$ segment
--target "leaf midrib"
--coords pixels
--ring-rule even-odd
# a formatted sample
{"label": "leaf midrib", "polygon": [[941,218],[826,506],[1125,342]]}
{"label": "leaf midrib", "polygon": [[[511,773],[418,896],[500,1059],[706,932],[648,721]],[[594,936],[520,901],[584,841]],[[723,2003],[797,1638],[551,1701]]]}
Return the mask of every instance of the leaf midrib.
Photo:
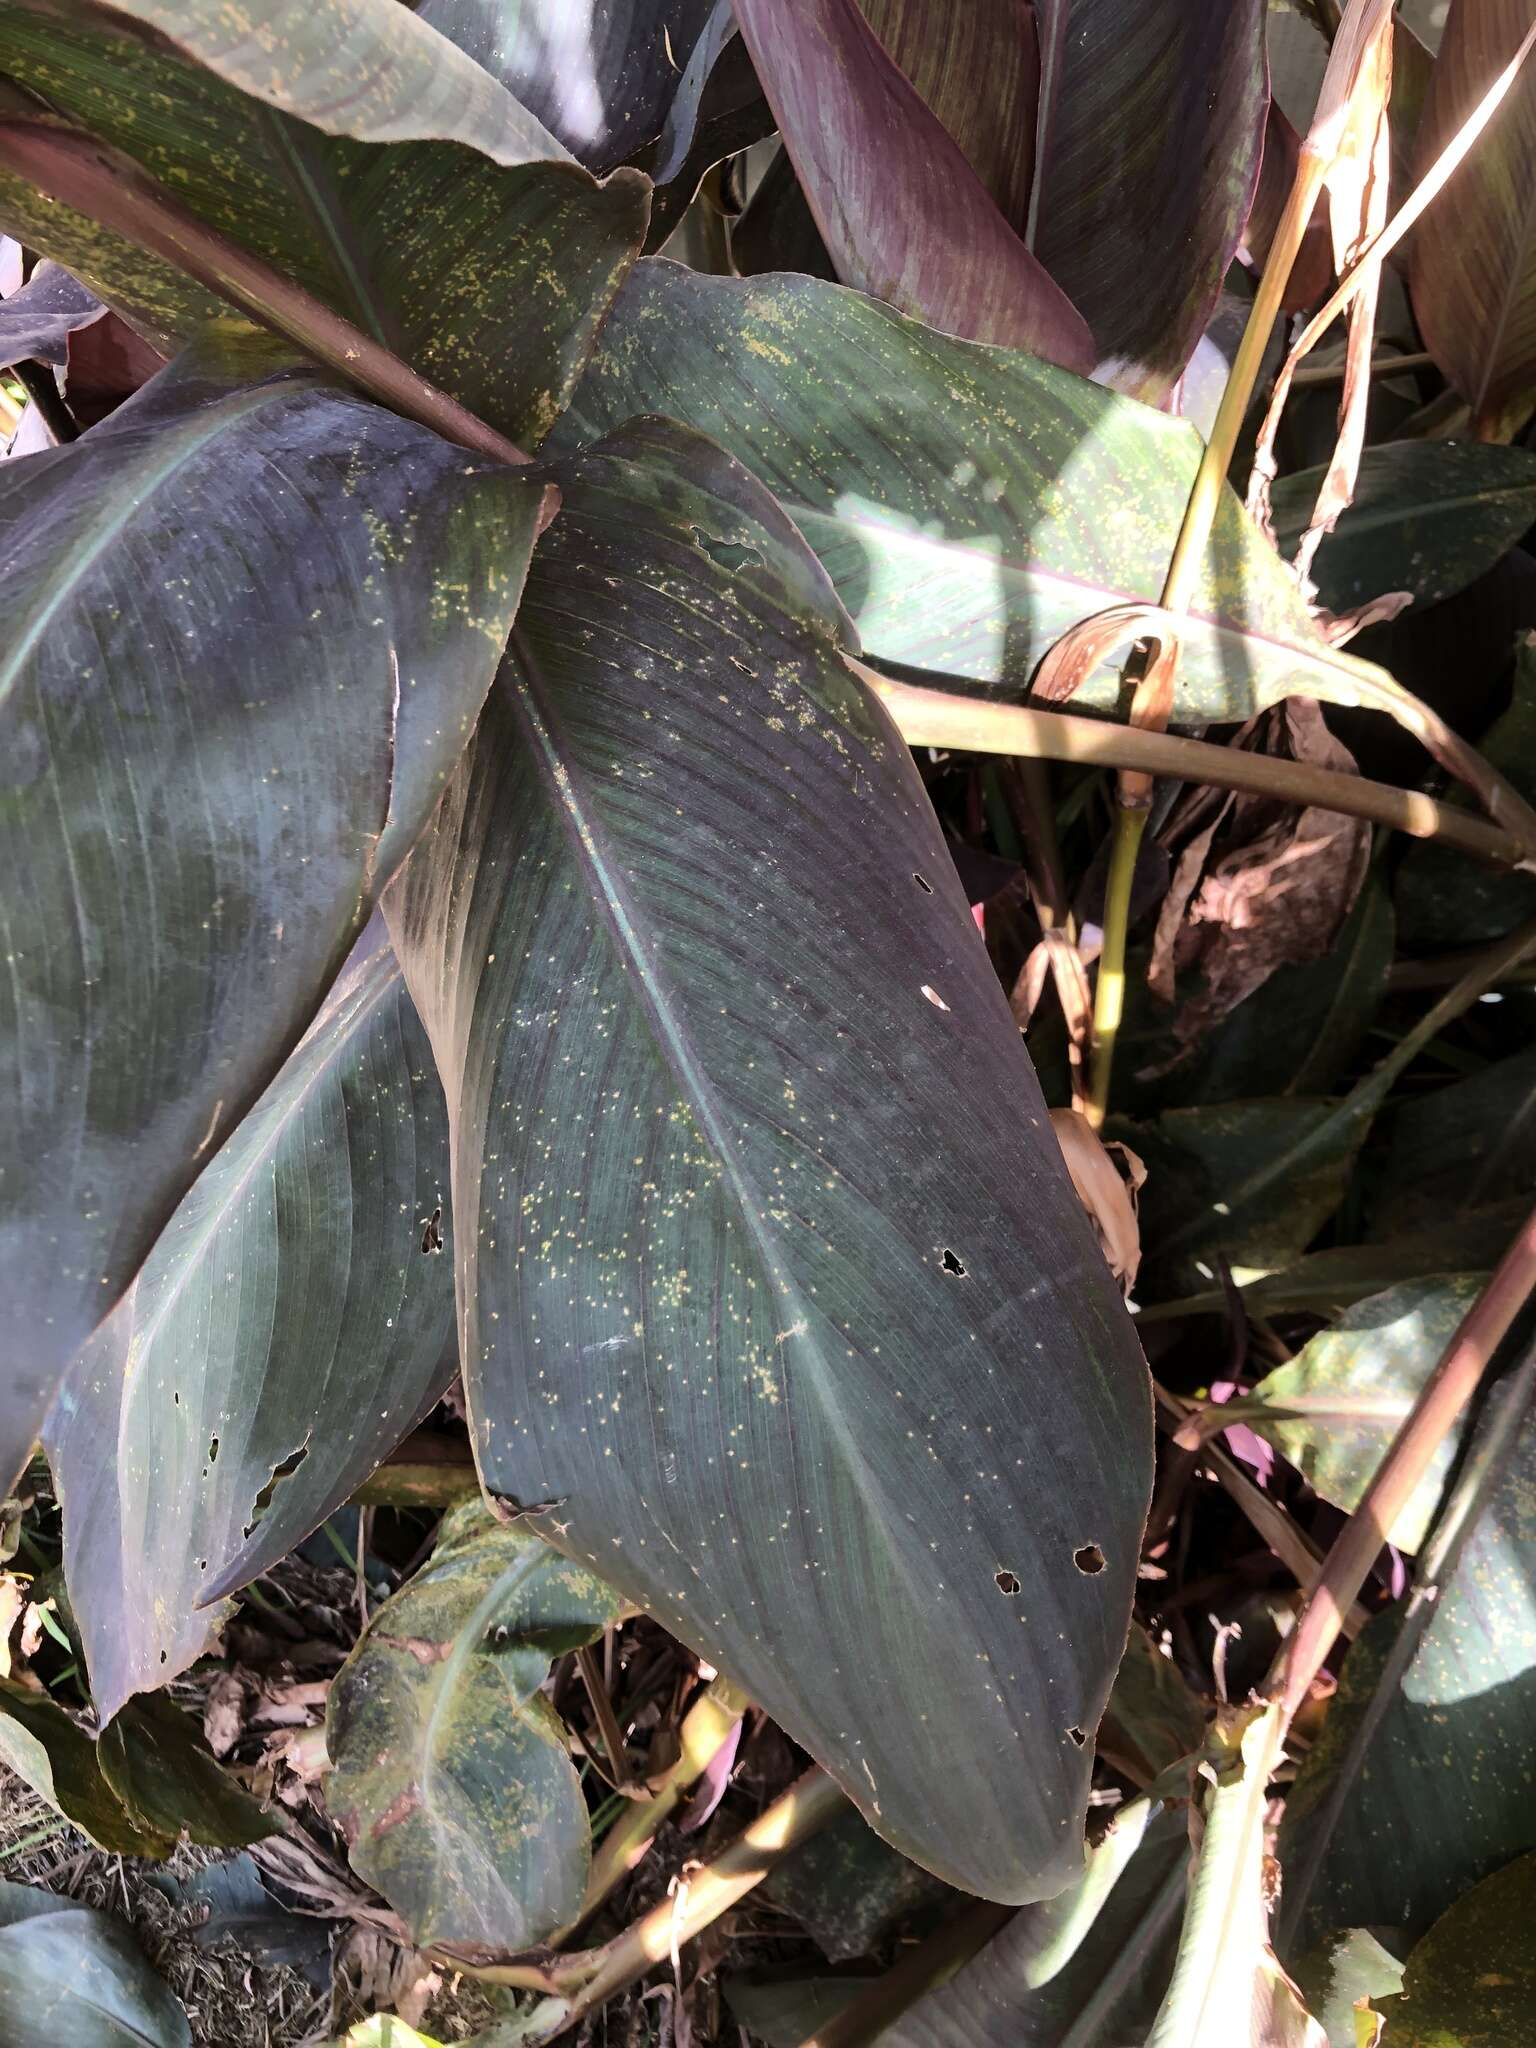
{"label": "leaf midrib", "polygon": [[668,1069],[677,1077],[734,1197],[734,1207],[772,1285],[777,1280],[790,1325],[804,1322],[809,1352],[821,1368],[812,1375],[819,1410],[843,1450],[849,1477],[872,1513],[873,1525],[898,1549],[906,1532],[880,1485],[837,1398],[813,1332],[821,1328],[821,1313],[781,1265],[774,1242],[763,1226],[761,1208],[713,1102],[712,1091],[664,987],[646,958],[626,896],[604,849],[605,835],[583,806],[572,775],[555,743],[554,713],[525,635],[514,625],[508,645],[518,678],[511,691],[542,783],[579,867],[592,879],[607,915],[608,929],[641,992],[642,1002],[662,1046]]}

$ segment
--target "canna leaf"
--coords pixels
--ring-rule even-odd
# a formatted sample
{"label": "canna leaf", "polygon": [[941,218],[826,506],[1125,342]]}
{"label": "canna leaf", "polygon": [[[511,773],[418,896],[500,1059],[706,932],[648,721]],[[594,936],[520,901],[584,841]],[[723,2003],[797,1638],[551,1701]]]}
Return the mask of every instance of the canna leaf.
{"label": "canna leaf", "polygon": [[[1509,440],[1536,408],[1536,70],[1527,61],[1472,150],[1413,232],[1410,280],[1413,308],[1427,349],[1472,409],[1474,431],[1483,439]],[[1452,0],[1419,123],[1416,150],[1421,174],[1449,143],[1515,53],[1531,24],[1527,0]]]}
{"label": "canna leaf", "polygon": [[1128,1801],[1092,1851],[1080,1879],[1057,1898],[1022,1910],[953,1978],[926,1993],[879,2038],[892,2048],[1057,2048],[1091,2014],[1114,2031],[1085,2036],[1107,2040],[1141,2040],[1167,1972],[1188,1856],[1187,1817],[1153,1797]]}
{"label": "canna leaf", "polygon": [[[1353,499],[1321,544],[1312,573],[1322,605],[1339,613],[1390,592],[1407,590],[1418,603],[1429,604],[1457,593],[1494,565],[1536,520],[1536,455],[1522,449],[1434,440],[1396,442],[1365,450]],[[1278,544],[1287,558],[1293,556],[1327,472],[1320,467],[1283,478],[1273,488],[1272,505]]]}
{"label": "canna leaf", "polygon": [[105,1777],[96,1743],[49,1695],[0,1679],[0,1762],[106,1853],[164,1859],[176,1844],[178,1829],[164,1827],[131,1809]]}
{"label": "canna leaf", "polygon": [[[1480,1278],[1461,1276],[1403,1283],[1355,1304],[1330,1328],[1313,1337],[1291,1362],[1266,1376],[1248,1397],[1233,1404],[1233,1412],[1283,1453],[1323,1498],[1348,1511],[1356,1508],[1376,1468],[1482,1286]],[[1445,1441],[1423,1480],[1386,1535],[1396,1547],[1411,1552],[1420,1549],[1454,1458],[1455,1438]]]}
{"label": "canna leaf", "polygon": [[1190,6],[1187,0],[1037,0],[1042,44],[1060,51],[1042,81],[1033,249],[1093,329],[1100,359],[1119,388],[1153,401],[1165,395],[1182,373],[1207,325],[1246,224],[1257,184],[1268,100],[1264,0],[1233,0],[1219,7]]}
{"label": "canna leaf", "polygon": [[53,262],[40,263],[27,283],[0,303],[0,368],[31,358],[62,367],[68,359],[68,336],[104,316],[105,309],[88,289]]}
{"label": "canna leaf", "polygon": [[[98,12],[149,47],[166,43],[240,90],[329,133],[374,142],[441,140],[465,144],[509,166],[566,153],[520,101],[443,36],[395,0],[329,0],[321,7],[304,0],[261,0],[259,16],[233,10],[219,0],[105,0]],[[20,0],[43,15],[51,11],[44,0]]]}
{"label": "canna leaf", "polygon": [[278,1831],[279,1823],[265,1814],[256,1800],[215,1761],[194,1721],[162,1693],[134,1701],[104,1727],[95,1747],[103,1779],[137,1821],[178,1840],[184,1828],[194,1842],[219,1848],[239,1848]]}
{"label": "canna leaf", "polygon": [[653,421],[558,469],[563,511],[542,542],[521,624],[470,754],[386,911],[398,954],[436,1052],[453,1123],[461,1344],[478,1461],[487,1486],[524,1504],[560,1501],[537,1523],[732,1677],[819,1760],[895,1847],[964,1888],[1016,1900],[1056,1891],[1078,1871],[1092,1736],[1122,1649],[1150,1470],[1146,1380],[1127,1316],[1068,1181],[1034,1078],[906,748],[835,652],[841,614],[822,572],[772,498],[716,450],[683,429]]}
{"label": "canna leaf", "polygon": [[1403,1976],[1401,2001],[1393,2000],[1386,2008],[1390,2037],[1404,2048],[1496,2048],[1517,2042],[1528,2029],[1536,1991],[1536,1962],[1529,1936],[1536,1905],[1536,1855],[1526,1854],[1480,1882],[1448,1909],[1411,1952]]}
{"label": "canna leaf", "polygon": [[1039,92],[1039,41],[1029,7],[1016,0],[980,0],[968,7],[954,7],[927,0],[859,0],[860,7],[881,44],[954,141],[1008,222],[1022,235],[1027,225],[1034,164]]}
{"label": "canna leaf", "polygon": [[[647,186],[631,171],[600,185],[573,162],[494,158],[464,138],[383,142],[327,133],[300,118],[311,98],[290,92],[291,110],[248,96],[244,61],[222,63],[227,79],[159,43],[3,2],[0,17],[6,72],[62,115],[133,158],[206,223],[273,265],[517,442],[536,442],[564,403],[614,291],[644,237]],[[0,224],[71,269],[134,325],[162,346],[187,338],[221,307],[179,271],[33,190],[12,173],[0,171]],[[428,31],[396,0],[348,0],[345,9],[282,6],[281,15],[304,14],[327,44],[345,15],[374,9],[402,24],[408,41]],[[170,5],[149,11],[185,20],[187,44],[216,58],[233,17],[227,7]],[[355,84],[358,130],[375,131],[363,111],[399,68],[370,45],[372,65]],[[441,37],[428,40],[494,94],[501,90]],[[404,128],[432,126],[430,92]],[[252,59],[257,44],[246,41],[234,51]]]}
{"label": "canna leaf", "polygon": [[[1021,695],[1041,657],[1071,624],[1115,604],[1158,600],[1201,450],[1191,427],[1028,356],[968,344],[931,331],[858,294],[802,276],[720,281],[655,258],[638,264],[619,295],[592,363],[552,444],[568,449],[640,413],[667,413],[713,438],[767,483],[822,559],[872,658]],[[1293,691],[1354,702],[1356,688],[1318,636],[1292,580],[1231,495],[1224,495],[1182,643],[1174,707],[1178,721],[1239,721]],[[1106,668],[1086,682],[1075,703],[1114,710],[1125,693],[1119,672]]]}
{"label": "canna leaf", "polygon": [[1094,341],[1081,316],[1005,217],[959,146],[880,42],[856,0],[735,0],[738,23],[821,234],[843,279],[942,331],[1022,349],[1086,372],[1094,366]]}
{"label": "canna leaf", "polygon": [[592,170],[606,172],[658,140],[715,0],[561,0],[422,0],[417,16],[471,56],[558,137],[561,145]]}
{"label": "canna leaf", "polygon": [[349,1497],[440,1395],[455,1369],[446,1111],[428,1047],[381,929],[371,928],[305,1038],[184,1199],[119,1307],[85,1348],[44,1433],[63,1513],[67,1578],[99,1712],[110,1720],[132,1694],[164,1684],[209,1649],[222,1595],[270,1568]]}
{"label": "canna leaf", "polygon": [[536,1944],[577,1915],[591,1855],[587,1807],[561,1724],[541,1691],[554,1657],[592,1642],[620,1614],[622,1604],[608,1586],[552,1549],[525,1526],[501,1524],[476,1500],[446,1517],[429,1564],[382,1606],[332,1685],[327,1708],[327,1745],[334,1765],[326,1786],[327,1806],[347,1836],[352,1864],[394,1905],[421,1946],[441,1941],[513,1951]]}
{"label": "canna leaf", "polygon": [[386,882],[436,802],[475,718],[517,602],[541,496],[527,481],[299,371],[238,382],[241,365],[201,354],[172,367],[81,441],[0,470],[0,520],[11,631],[0,667],[0,857],[10,878],[1,915],[11,972],[0,987],[0,1089],[12,1111],[0,1135],[0,1292],[10,1320],[0,1387],[0,1469],[17,1472],[68,1363],[125,1292],[183,1195],[304,1032]]}
{"label": "canna leaf", "polygon": [[[1474,1884],[1536,1846],[1536,1603],[1529,1563],[1536,1527],[1536,1432],[1527,1413],[1506,1463],[1487,1492],[1451,1566],[1435,1574],[1436,1596],[1415,1613],[1411,1605],[1374,1617],[1351,1648],[1319,1740],[1308,1753],[1288,1799],[1277,1853],[1298,1888],[1291,1907],[1303,1910],[1298,1938],[1308,1944],[1338,1926],[1371,1925],[1401,1953],[1402,1939],[1419,1937]],[[1486,1419],[1472,1437],[1474,1457],[1483,1442]]]}
{"label": "canna leaf", "polygon": [[192,2034],[182,2005],[142,1955],[127,1927],[117,1918],[28,1886],[0,1881],[0,2036],[14,2042],[68,2044],[68,2048],[192,2048]]}

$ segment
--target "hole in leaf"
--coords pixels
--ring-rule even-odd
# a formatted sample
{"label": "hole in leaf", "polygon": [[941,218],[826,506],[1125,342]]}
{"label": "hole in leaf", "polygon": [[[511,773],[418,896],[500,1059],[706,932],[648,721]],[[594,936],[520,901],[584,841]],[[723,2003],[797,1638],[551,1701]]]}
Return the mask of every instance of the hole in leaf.
{"label": "hole in leaf", "polygon": [[216,1463],[219,1450],[219,1437],[215,1434],[211,1436],[207,1454],[207,1462],[210,1467]]}
{"label": "hole in leaf", "polygon": [[1021,1590],[1021,1582],[1015,1573],[1007,1570],[999,1570],[995,1575],[995,1582],[999,1590],[1010,1597],[1018,1594]]}
{"label": "hole in leaf", "polygon": [[1081,1748],[1086,1744],[1086,1736],[1080,1728],[1073,1726],[1066,1729],[1066,1734],[1076,1747]]}
{"label": "hole in leaf", "polygon": [[1089,1543],[1077,1549],[1074,1553],[1074,1563],[1079,1571],[1087,1575],[1096,1575],[1104,1570],[1106,1561],[1102,1552],[1097,1544]]}
{"label": "hole in leaf", "polygon": [[933,886],[921,873],[914,871],[912,877],[915,884],[926,893],[933,893]]}
{"label": "hole in leaf", "polygon": [[308,1455],[308,1437],[305,1441],[291,1454],[274,1466],[270,1477],[254,1501],[250,1520],[244,1526],[243,1535],[248,1539],[260,1521],[269,1510],[278,1484],[296,1471]]}
{"label": "hole in leaf", "polygon": [[168,1654],[166,1650],[162,1649],[159,1653],[159,1661],[162,1665],[168,1662]]}
{"label": "hole in leaf", "polygon": [[950,1007],[934,988],[924,983],[921,987],[921,994],[934,1006],[942,1011],[948,1012]]}
{"label": "hole in leaf", "polygon": [[443,1240],[441,1228],[442,1206],[437,1205],[423,1227],[420,1245],[422,1254],[441,1253],[443,1246]]}
{"label": "hole in leaf", "polygon": [[968,1270],[960,1259],[949,1247],[943,1249],[942,1261],[943,1269],[947,1272],[958,1277],[968,1277]]}
{"label": "hole in leaf", "polygon": [[763,556],[754,546],[721,540],[707,533],[699,526],[693,525],[690,530],[693,543],[722,569],[733,574],[747,566],[763,566]]}

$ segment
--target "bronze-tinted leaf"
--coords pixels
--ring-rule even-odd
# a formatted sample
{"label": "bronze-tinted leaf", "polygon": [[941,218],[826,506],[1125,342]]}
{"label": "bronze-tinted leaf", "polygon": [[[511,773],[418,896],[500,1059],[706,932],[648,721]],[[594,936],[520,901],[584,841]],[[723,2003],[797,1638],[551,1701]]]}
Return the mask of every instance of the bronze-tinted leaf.
{"label": "bronze-tinted leaf", "polygon": [[122,1294],[183,1195],[301,1036],[388,879],[435,803],[473,723],[518,599],[541,494],[510,468],[481,461],[314,375],[196,357],[170,369],[80,442],[0,469],[0,519],[11,630],[0,671],[0,862],[10,877],[0,914],[11,971],[0,988],[0,1090],[11,1110],[0,1134],[0,1292],[11,1320],[0,1397],[0,1469],[18,1471],[65,1368]]}
{"label": "bronze-tinted leaf", "polygon": [[1004,1898],[1040,1897],[1075,1874],[1095,1727],[1122,1650],[1149,1474],[1146,1384],[1130,1324],[1063,1167],[1028,1061],[906,746],[837,653],[840,614],[829,584],[777,504],[717,449],[672,423],[647,422],[558,469],[563,511],[542,541],[523,617],[472,751],[387,907],[396,948],[436,1052],[453,1120],[462,1353],[481,1473],[521,1503],[560,1501],[538,1523],[735,1679],[830,1770],[888,1841],[951,1881]]}
{"label": "bronze-tinted leaf", "polygon": [[440,1395],[455,1369],[446,1110],[427,1044],[381,930],[370,929],[309,1032],[182,1202],[123,1301],[87,1346],[49,1418],[44,1438],[63,1511],[66,1569],[98,1711],[112,1718],[131,1695],[161,1685],[202,1655],[223,1613],[219,1597],[267,1570],[352,1493]]}
{"label": "bronze-tinted leaf", "polygon": [[[1474,428],[1483,438],[1509,440],[1536,407],[1536,122],[1536,69],[1527,61],[1488,126],[1413,233],[1411,281],[1413,308],[1428,348],[1472,409]],[[1416,146],[1421,173],[1435,160],[1512,58],[1532,22],[1527,0],[1453,0],[1425,100]]]}
{"label": "bronze-tinted leaf", "polygon": [[819,229],[844,280],[947,333],[1022,349],[1085,372],[1094,366],[1094,340],[1079,313],[1005,217],[959,146],[886,50],[856,0],[735,0],[738,21]]}

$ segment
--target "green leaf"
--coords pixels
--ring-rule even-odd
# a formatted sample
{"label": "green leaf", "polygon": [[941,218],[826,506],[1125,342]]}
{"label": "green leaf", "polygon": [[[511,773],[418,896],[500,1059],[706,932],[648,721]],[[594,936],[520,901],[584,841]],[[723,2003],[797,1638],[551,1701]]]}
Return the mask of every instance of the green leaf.
{"label": "green leaf", "polygon": [[885,2048],[1056,2048],[1080,2027],[1091,2041],[1140,2039],[1163,1979],[1183,1893],[1188,1850],[1187,1816],[1151,1797],[1125,1805],[1092,1851],[1078,1880],[1059,1897],[1019,1912],[968,1965],[942,1986],[925,1994],[879,2038]]}
{"label": "green leaf", "polygon": [[[1501,937],[1536,913],[1536,874],[1485,868],[1434,844],[1415,844],[1407,850],[1396,872],[1396,899],[1402,943],[1416,953],[1462,947]],[[1526,634],[1517,646],[1512,703],[1479,742],[1480,751],[1527,799],[1536,798],[1536,634]]]}
{"label": "green leaf", "polygon": [[1498,2048],[1515,2048],[1527,2035],[1536,2001],[1536,1952],[1530,1938],[1536,1915],[1536,1855],[1526,1854],[1478,1884],[1445,1913],[1408,1957],[1401,1998],[1387,2007],[1388,2035],[1394,2048]]}
{"label": "green leaf", "polygon": [[40,262],[27,283],[0,303],[0,369],[31,358],[60,367],[68,360],[68,337],[103,316],[105,309],[92,293],[55,263]]}
{"label": "green leaf", "polygon": [[819,1978],[750,1980],[727,1972],[721,1984],[731,2015],[769,2048],[800,2048],[861,1992],[878,1980],[872,1977],[828,1976]]}
{"label": "green leaf", "polygon": [[1483,1070],[1403,1102],[1386,1123],[1387,1150],[1371,1212],[1372,1236],[1390,1242],[1405,1232],[1430,1229],[1438,1218],[1528,1195],[1536,1180],[1536,1051],[1536,1047],[1487,1065]]}
{"label": "green leaf", "polygon": [[125,1925],[108,1915],[26,1886],[0,1882],[0,2037],[40,2048],[167,2048],[191,2048],[192,2036],[182,2005],[146,1961]]}
{"label": "green leaf", "polygon": [[595,171],[609,170],[657,141],[715,0],[606,0],[603,6],[571,5],[571,0],[422,0],[417,16],[475,59],[530,110],[572,154]]}
{"label": "green leaf", "polygon": [[1287,1802],[1278,1855],[1305,1908],[1300,1937],[1309,1942],[1333,1927],[1360,1925],[1417,1936],[1479,1879],[1536,1846],[1536,1595],[1529,1566],[1536,1537],[1536,1429],[1527,1415],[1510,1456],[1433,1602],[1373,1618],[1351,1648],[1319,1740],[1308,1754]]}
{"label": "green leaf", "polygon": [[[232,47],[228,82],[157,43],[35,14],[10,2],[0,8],[7,72],[62,114],[134,158],[205,222],[272,264],[503,432],[527,446],[544,434],[569,394],[605,310],[644,236],[648,187],[629,171],[600,186],[575,163],[495,161],[462,140],[370,141],[328,134],[296,117],[308,96],[290,92],[295,111],[278,111],[237,88],[260,45],[251,38]],[[161,342],[183,339],[205,321],[214,302],[180,273],[0,171],[0,221],[23,241],[56,257],[134,324]],[[224,6],[165,6],[153,13],[187,17],[187,41],[202,48],[227,35],[233,18]],[[381,10],[409,41],[428,32],[398,0],[347,0],[352,10]],[[361,129],[372,93],[391,89],[390,70],[345,76]],[[306,4],[278,10],[305,18],[329,50],[337,11]],[[427,39],[492,93],[501,92],[473,63],[435,35]],[[359,42],[352,54],[382,65],[380,53]],[[432,130],[430,94],[417,125]]]}
{"label": "green leaf", "polygon": [[[262,0],[259,18],[252,18],[214,0],[109,0],[115,24],[138,30],[146,48],[166,42],[240,91],[332,134],[373,142],[440,140],[462,143],[508,166],[566,154],[561,145],[502,84],[396,0]],[[47,0],[22,0],[46,15]]]}
{"label": "green leaf", "polygon": [[268,1569],[347,1499],[439,1396],[455,1368],[446,1110],[426,1041],[382,931],[370,930],[304,1040],[188,1193],[118,1309],[90,1342],[48,1421],[44,1439],[63,1510],[66,1566],[99,1713],[110,1719],[130,1696],[164,1683],[208,1650],[221,1596]]}
{"label": "green leaf", "polygon": [[[1350,1512],[1358,1505],[1379,1463],[1483,1284],[1476,1276],[1406,1282],[1355,1304],[1329,1329],[1312,1338],[1292,1361],[1264,1378],[1232,1411],[1280,1450],[1323,1498]],[[1456,1451],[1454,1434],[1444,1441],[1420,1484],[1386,1533],[1394,1546],[1412,1553],[1420,1548],[1436,1509]]]}
{"label": "green leaf", "polygon": [[199,1170],[261,1092],[311,1019],[382,889],[435,804],[475,718],[515,609],[541,495],[534,485],[299,371],[239,384],[230,366],[194,356],[171,368],[81,441],[0,470],[0,522],[11,633],[0,669],[0,862],[11,877],[2,918],[11,971],[0,988],[0,1089],[12,1111],[0,1135],[0,1296],[11,1306],[7,1363],[0,1381],[0,1469],[18,1471],[64,1368],[124,1291]]}
{"label": "green leaf", "polygon": [[1257,183],[1268,97],[1262,0],[1240,0],[1210,9],[1179,0],[1044,0],[1035,10],[1047,59],[1043,68],[1033,248],[1086,319],[1119,387],[1154,401],[1180,377],[1209,321],[1244,228]]}
{"label": "green leaf", "polygon": [[961,1903],[947,1886],[888,1846],[852,1808],[847,1808],[775,1866],[760,1888],[760,1896],[800,1921],[830,1963],[839,1963],[867,1955],[917,1915],[933,1916],[934,1908]]}
{"label": "green leaf", "polygon": [[445,1517],[431,1562],[381,1608],[331,1686],[326,1736],[333,1767],[326,1784],[327,1807],[347,1837],[352,1865],[399,1911],[419,1946],[444,1941],[504,1951],[530,1947],[576,1916],[591,1856],[587,1808],[559,1720],[541,1692],[555,1656],[590,1643],[619,1615],[621,1603],[611,1589],[520,1524],[502,1525],[474,1501]]}
{"label": "green leaf", "polygon": [[[1536,406],[1536,205],[1536,73],[1527,62],[1467,158],[1414,232],[1410,278],[1413,309],[1427,348],[1472,409],[1474,429],[1482,439],[1509,440]],[[1531,21],[1525,0],[1452,0],[1416,140],[1420,175],[1458,131],[1515,53]]]}
{"label": "green leaf", "polygon": [[[1388,592],[1409,591],[1417,603],[1429,604],[1457,593],[1493,566],[1536,520],[1536,455],[1522,449],[1434,440],[1411,440],[1365,449],[1353,500],[1320,547],[1312,573],[1323,606],[1341,612]],[[1321,467],[1284,477],[1273,487],[1272,506],[1278,545],[1287,559],[1294,555],[1327,471]]]}
{"label": "green leaf", "polygon": [[[1192,427],[1026,355],[972,345],[922,327],[869,298],[807,277],[717,280],[650,258],[630,273],[555,443],[568,448],[640,413],[665,413],[701,430],[753,470],[775,494],[823,561],[871,656],[1021,695],[1041,657],[1070,625],[1113,604],[1157,601],[1198,462],[1201,442]],[[1294,690],[1341,701],[1353,690],[1318,637],[1289,575],[1230,494],[1223,495],[1181,650],[1175,712],[1178,721],[1242,720]],[[1125,694],[1119,674],[1105,668],[1078,692],[1082,705],[1113,710]]]}
{"label": "green leaf", "polygon": [[1170,1109],[1153,1123],[1114,1122],[1110,1134],[1122,1136],[1147,1163],[1150,1175],[1139,1201],[1144,1260],[1139,1287],[1149,1300],[1190,1293],[1215,1277],[1215,1256],[1221,1253],[1237,1277],[1289,1267],[1338,1207],[1370,1123],[1370,1112],[1350,1101],[1284,1098]]}
{"label": "green leaf", "polygon": [[884,46],[856,0],[735,0],[736,18],[812,213],[841,278],[942,331],[1023,349],[1087,373],[1096,360],[1093,337],[1077,310],[1006,218],[962,150]]}
{"label": "green leaf", "polygon": [[[1268,1317],[1308,1310],[1330,1315],[1400,1282],[1492,1271],[1529,1211],[1529,1200],[1524,1197],[1451,1217],[1433,1229],[1379,1243],[1331,1247],[1296,1259],[1269,1275],[1240,1281],[1242,1297],[1260,1315]],[[1221,1287],[1209,1287],[1181,1301],[1159,1302],[1154,1309],[1143,1311],[1142,1320],[1162,1320],[1181,1313],[1229,1313],[1229,1297]]]}
{"label": "green leaf", "polygon": [[562,1501],[542,1525],[733,1678],[828,1769],[893,1846],[961,1887],[1014,1900],[1051,1891],[1075,1873],[1094,1728],[1122,1650],[1149,1480],[1147,1383],[1128,1318],[1069,1183],[1030,1067],[907,748],[835,651],[836,599],[780,508],[743,471],[685,429],[652,421],[558,470],[563,512],[542,541],[517,635],[465,766],[387,906],[396,949],[434,1046],[453,1117],[461,1347],[485,1483],[525,1503]]}
{"label": "green leaf", "polygon": [[163,1829],[128,1809],[103,1774],[96,1744],[52,1698],[8,1680],[0,1680],[0,1759],[37,1794],[107,1853],[163,1858],[174,1848],[178,1831]]}
{"label": "green leaf", "polygon": [[1122,1771],[1129,1762],[1134,1782],[1149,1782],[1199,1749],[1205,1735],[1206,1711],[1170,1656],[1162,1653],[1142,1625],[1134,1619],[1099,1735],[1099,1754]]}
{"label": "green leaf", "polygon": [[1368,1930],[1357,1928],[1334,1935],[1296,1963],[1293,1975],[1308,2005],[1328,2035],[1329,2048],[1360,2048],[1357,2024],[1362,2005],[1374,2012],[1377,2000],[1393,1996],[1403,1988],[1403,1968]]}
{"label": "green leaf", "polygon": [[164,1694],[153,1694],[132,1701],[103,1728],[96,1747],[103,1779],[135,1818],[177,1840],[183,1828],[194,1843],[217,1848],[240,1848],[278,1831],[279,1824],[215,1760],[195,1723]]}

